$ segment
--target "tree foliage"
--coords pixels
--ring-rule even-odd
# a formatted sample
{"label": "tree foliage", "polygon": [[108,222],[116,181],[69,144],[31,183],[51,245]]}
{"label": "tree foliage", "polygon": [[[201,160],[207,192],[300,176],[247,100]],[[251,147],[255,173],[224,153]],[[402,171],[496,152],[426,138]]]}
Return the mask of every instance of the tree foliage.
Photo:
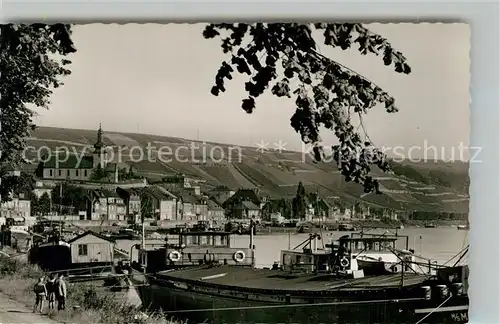
{"label": "tree foliage", "polygon": [[307,206],[307,197],[305,189],[302,183],[303,182],[299,182],[297,189],[296,195],[293,199],[292,206],[293,204],[293,210],[294,218],[298,218],[300,219],[305,217]]}
{"label": "tree foliage", "polygon": [[11,201],[10,193],[23,193],[28,199],[31,197],[33,189],[35,184],[35,180],[32,174],[28,173],[21,173],[20,176],[11,175],[7,175],[5,168],[4,170],[0,170],[1,180],[0,192],[1,198],[1,202]]}
{"label": "tree foliage", "polygon": [[324,45],[346,50],[358,45],[358,50],[363,56],[369,53],[381,56],[386,66],[392,66],[397,73],[409,74],[411,70],[403,54],[393,49],[387,40],[381,36],[371,32],[361,24],[346,23],[340,24],[291,24],[281,23],[233,24],[208,24],[202,35],[208,39],[218,36],[222,41],[221,47],[224,53],[232,54],[230,60],[222,62],[217,74],[211,93],[216,96],[225,91],[225,82],[232,79],[235,72],[248,75],[250,79],[245,84],[245,89],[249,96],[242,101],[242,108],[249,113],[253,112],[256,106],[255,100],[268,89],[277,97],[295,97],[296,110],[290,121],[292,126],[301,136],[303,142],[313,145],[314,157],[319,162],[325,155],[319,134],[321,127],[331,130],[339,140],[339,144],[331,148],[339,168],[346,180],[364,184],[365,192],[378,192],[378,182],[370,176],[370,165],[374,164],[384,171],[389,170],[384,154],[372,144],[367,135],[364,140],[354,126],[351,117],[356,114],[360,117],[378,104],[383,104],[387,112],[392,113],[397,111],[394,98],[368,79],[345,66],[326,57],[318,52],[318,47],[313,35],[313,30],[322,32]]}
{"label": "tree foliage", "polygon": [[268,217],[269,217],[274,213],[280,213],[284,218],[288,219],[292,218],[292,205],[289,199],[282,198],[280,199],[275,199],[271,200],[264,205],[262,210],[264,214]]}
{"label": "tree foliage", "polygon": [[148,195],[144,194],[142,194],[141,197],[141,213],[140,213],[142,218],[153,218],[154,214],[153,203],[151,199]]}
{"label": "tree foliage", "polygon": [[[54,89],[62,85],[61,77],[71,74],[65,66],[71,63],[65,56],[76,51],[71,38],[71,30],[69,25],[57,24],[52,25],[40,24],[25,25],[21,24],[0,25],[0,104],[1,114],[0,145],[1,149],[0,160],[0,169],[4,169],[7,164],[16,165],[22,162],[21,153],[25,145],[25,138],[34,127],[32,119],[35,113],[29,106],[48,108],[50,96]],[[2,180],[2,191],[9,192],[18,179],[11,179],[7,181]]]}
{"label": "tree foliage", "polygon": [[52,202],[60,206],[57,207],[62,207],[63,211],[71,211],[76,214],[80,211],[84,211],[87,209],[88,195],[88,191],[80,187],[66,184],[62,184],[62,189],[61,185],[57,185],[52,191]]}
{"label": "tree foliage", "polygon": [[49,214],[50,212],[51,207],[52,203],[51,199],[48,194],[46,192],[41,195],[39,199],[37,199],[35,195],[32,199],[32,210],[35,215],[39,215],[43,216]]}
{"label": "tree foliage", "polygon": [[100,164],[99,164],[95,170],[92,173],[89,179],[92,181],[99,181],[107,179],[108,176],[104,169],[102,168]]}

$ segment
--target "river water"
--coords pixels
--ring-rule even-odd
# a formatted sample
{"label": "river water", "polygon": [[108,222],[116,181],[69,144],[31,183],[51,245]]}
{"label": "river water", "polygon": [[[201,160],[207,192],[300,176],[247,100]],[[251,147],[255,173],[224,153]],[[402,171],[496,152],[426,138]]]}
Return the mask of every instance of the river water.
{"label": "river water", "polygon": [[[468,231],[463,230],[459,230],[455,227],[440,227],[436,228],[408,228],[397,230],[398,235],[409,236],[409,249],[414,249],[416,254],[431,259],[439,264],[446,262],[464,248],[468,243]],[[258,235],[254,236],[255,253],[255,262],[257,267],[270,267],[274,261],[279,261],[281,250],[292,249],[299,244],[308,238],[308,234],[272,234],[268,235]],[[346,232],[335,232],[321,232],[322,239],[318,244],[319,248],[333,240],[350,233]],[[237,248],[247,248],[249,245],[249,235],[233,235],[231,238],[231,246]],[[117,247],[129,252],[132,245],[141,242],[127,240],[117,241]],[[399,240],[397,248],[401,249],[405,249],[405,240]],[[380,234],[384,233],[384,229],[367,231],[367,233]],[[146,243],[162,243],[162,241],[149,241]],[[137,258],[134,252],[133,259]]]}

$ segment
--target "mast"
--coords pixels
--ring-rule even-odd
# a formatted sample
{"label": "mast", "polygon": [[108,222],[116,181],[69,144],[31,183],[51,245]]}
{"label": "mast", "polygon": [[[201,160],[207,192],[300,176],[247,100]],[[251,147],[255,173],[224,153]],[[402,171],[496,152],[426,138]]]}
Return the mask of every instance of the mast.
{"label": "mast", "polygon": [[144,217],[145,216],[141,215],[141,248],[144,249],[145,249],[145,230]]}
{"label": "mast", "polygon": [[254,243],[254,230],[255,222],[254,224],[254,220],[253,216],[250,220],[250,234],[249,247],[251,251],[252,259],[252,267],[255,267],[255,262]]}
{"label": "mast", "polygon": [[59,187],[59,215],[62,215],[62,188],[63,182],[60,182]]}
{"label": "mast", "polygon": [[[60,198],[60,207],[59,205],[60,216],[62,216],[62,183],[63,185],[62,181],[60,184],[60,190],[59,194]],[[61,239],[62,236],[62,219],[60,217],[59,221],[60,229],[59,235]]]}

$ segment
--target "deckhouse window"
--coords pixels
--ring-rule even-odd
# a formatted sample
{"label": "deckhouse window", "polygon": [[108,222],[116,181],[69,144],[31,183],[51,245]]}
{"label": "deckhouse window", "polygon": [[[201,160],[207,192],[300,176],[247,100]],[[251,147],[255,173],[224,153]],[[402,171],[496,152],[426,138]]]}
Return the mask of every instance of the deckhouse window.
{"label": "deckhouse window", "polygon": [[88,248],[86,244],[79,244],[78,247],[78,255],[81,256],[87,256],[88,252]]}

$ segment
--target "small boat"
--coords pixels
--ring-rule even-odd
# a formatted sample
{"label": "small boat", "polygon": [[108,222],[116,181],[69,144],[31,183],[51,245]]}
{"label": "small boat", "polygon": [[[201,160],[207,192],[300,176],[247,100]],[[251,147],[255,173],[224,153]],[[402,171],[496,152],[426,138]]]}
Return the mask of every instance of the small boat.
{"label": "small boat", "polygon": [[356,231],[356,228],[353,226],[349,224],[340,224],[338,228],[338,231]]}
{"label": "small boat", "polygon": [[133,230],[131,229],[126,228],[128,229],[120,229],[117,233],[115,232],[104,232],[103,235],[113,240],[138,240],[142,237]]}
{"label": "small boat", "polygon": [[[360,253],[355,259],[348,247],[363,238],[344,236],[323,249],[317,248],[321,235],[313,234],[294,249],[281,251],[280,265],[276,264],[272,268],[258,269],[253,266],[255,259],[252,234],[248,249],[233,249],[227,241],[230,233],[201,232],[194,242],[187,240],[160,252],[154,257],[139,253],[140,258],[136,264],[142,264],[142,273],[133,269],[130,277],[143,303],[152,309],[161,309],[168,315],[197,322],[226,323],[273,323],[282,322],[305,323],[369,324],[378,323],[418,323],[425,319],[425,323],[467,323],[468,299],[467,293],[468,267],[451,267],[439,269],[436,275],[414,272],[410,260],[399,259],[400,273],[388,272],[382,275],[364,275],[364,269],[359,269]],[[150,266],[163,254],[163,270],[157,271]],[[214,243],[217,236],[225,237],[222,246]],[[364,241],[369,242],[370,238],[365,236]],[[364,253],[367,261],[369,253]]]}
{"label": "small boat", "polygon": [[304,233],[311,233],[313,231],[313,227],[307,224],[303,224],[305,225],[299,225],[297,229],[297,233],[303,234]]}
{"label": "small boat", "polygon": [[469,225],[458,225],[457,228],[459,230],[469,230]]}
{"label": "small boat", "polygon": [[437,226],[437,225],[430,223],[431,224],[427,224],[426,223],[425,228],[436,228]]}

